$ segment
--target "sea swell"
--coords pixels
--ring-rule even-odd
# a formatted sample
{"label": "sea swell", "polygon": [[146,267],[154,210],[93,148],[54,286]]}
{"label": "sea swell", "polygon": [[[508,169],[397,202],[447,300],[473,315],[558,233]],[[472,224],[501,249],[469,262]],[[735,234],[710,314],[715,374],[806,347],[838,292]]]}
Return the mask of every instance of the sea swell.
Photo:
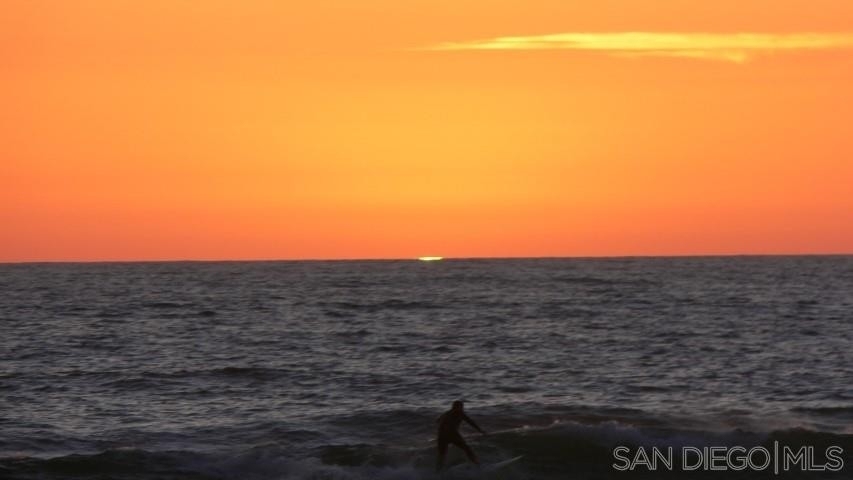
{"label": "sea swell", "polygon": [[[220,447],[215,451],[198,447],[155,449],[133,447],[113,448],[87,453],[42,457],[14,455],[0,459],[0,476],[11,480],[108,478],[113,479],[202,479],[385,480],[434,478],[434,447],[428,429],[418,427],[407,442],[405,435],[381,437],[383,429],[403,431],[407,425],[422,424],[426,418],[423,412],[398,411],[387,414],[342,415],[329,420],[340,434],[330,436],[295,430],[290,431],[274,425],[256,426],[265,433],[250,446],[238,439],[240,432],[207,432],[212,435],[232,434],[243,447]],[[719,472],[697,471],[647,471],[619,472],[614,469],[614,447],[623,446],[629,449],[673,448],[676,452],[684,447],[741,446],[746,448],[782,445],[796,449],[802,446],[810,446],[820,451],[833,445],[842,448],[846,472],[853,466],[853,435],[824,432],[799,428],[764,431],[736,429],[705,429],[671,425],[671,419],[650,418],[627,410],[623,412],[601,411],[559,419],[550,414],[502,420],[487,414],[477,418],[483,425],[499,425],[485,436],[469,435],[468,440],[486,463],[523,455],[523,460],[499,473],[502,479],[522,479],[697,478],[769,478],[766,472],[730,472],[721,476]],[[794,472],[783,478],[846,478],[842,474]],[[449,464],[465,461],[458,450],[451,448]],[[462,474],[451,473],[443,478],[459,478]],[[475,478],[498,478],[481,474]],[[361,436],[346,433],[360,431]]]}
{"label": "sea swell", "polygon": [[[806,445],[843,447],[848,461],[853,430],[851,294],[853,290],[853,257],[618,259],[454,260],[443,262],[291,262],[0,266],[6,295],[0,296],[0,406],[0,452],[0,479],[125,479],[194,478],[219,479],[431,479],[435,458],[435,418],[455,399],[465,399],[470,414],[489,434],[483,437],[462,431],[486,463],[521,455],[525,458],[499,473],[506,479],[608,479],[642,474],[613,471],[613,448]],[[753,472],[727,472],[710,478],[760,478]],[[646,473],[650,478],[700,476],[704,473]],[[459,449],[451,448],[450,464],[463,461]]]}

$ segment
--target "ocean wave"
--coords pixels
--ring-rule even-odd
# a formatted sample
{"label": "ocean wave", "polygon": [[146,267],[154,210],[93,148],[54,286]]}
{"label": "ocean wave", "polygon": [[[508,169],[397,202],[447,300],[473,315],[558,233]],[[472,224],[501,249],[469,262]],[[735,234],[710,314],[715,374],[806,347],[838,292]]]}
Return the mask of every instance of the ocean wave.
{"label": "ocean wave", "polygon": [[[113,449],[86,455],[76,454],[50,458],[10,457],[0,459],[0,474],[9,479],[26,480],[40,478],[181,479],[228,479],[359,480],[363,479],[392,480],[433,478],[434,446],[430,439],[409,442],[328,442],[301,451],[275,441],[238,451],[206,452],[187,450],[152,451],[140,449]],[[540,479],[646,478],[641,471],[634,475],[613,470],[615,446],[672,448],[718,446],[772,446],[774,442],[793,447],[806,446],[823,447],[836,444],[844,449],[845,464],[852,462],[853,436],[799,429],[759,432],[738,430],[720,431],[655,427],[640,427],[609,420],[596,423],[559,421],[537,426],[530,425],[494,431],[484,436],[469,436],[469,442],[487,463],[522,455],[524,460],[500,472],[503,479]],[[707,472],[676,472],[665,478],[734,478],[730,475],[715,477]],[[461,453],[452,448],[448,459],[450,464],[465,462]],[[420,414],[397,412],[393,416],[406,416],[409,421],[422,419]],[[766,478],[746,473],[736,478]],[[370,422],[383,421],[381,417],[361,419]],[[811,478],[806,475],[788,478]],[[443,478],[460,478],[452,474]],[[836,478],[824,475],[816,478]],[[475,478],[492,478],[479,475]]]}
{"label": "ocean wave", "polygon": [[575,285],[583,287],[610,287],[615,286],[641,288],[654,288],[659,287],[663,284],[657,280],[649,278],[635,278],[615,276],[602,277],[600,276],[576,274],[560,274],[552,276],[552,281],[564,284]]}
{"label": "ocean wave", "polygon": [[822,415],[841,415],[853,417],[853,405],[848,405],[844,406],[811,407],[797,407],[792,409],[792,411],[799,412]]}
{"label": "ocean wave", "polygon": [[374,313],[382,311],[430,310],[444,308],[440,305],[435,303],[423,301],[414,301],[395,299],[389,299],[375,302],[356,302],[348,301],[320,302],[321,305],[335,310],[329,310],[325,313],[333,312],[348,311],[368,313]]}

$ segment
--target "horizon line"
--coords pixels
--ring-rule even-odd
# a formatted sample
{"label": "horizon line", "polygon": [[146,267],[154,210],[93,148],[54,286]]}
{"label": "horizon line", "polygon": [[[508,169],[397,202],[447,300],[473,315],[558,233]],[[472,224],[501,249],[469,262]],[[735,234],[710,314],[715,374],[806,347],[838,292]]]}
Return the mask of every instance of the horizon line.
{"label": "horizon line", "polygon": [[[346,257],[281,258],[231,259],[122,259],[88,260],[42,260],[0,261],[0,265],[89,264],[196,263],[286,263],[309,262],[390,262],[407,261],[418,262],[419,256],[410,257]],[[699,258],[752,257],[844,257],[853,256],[853,251],[849,252],[817,253],[701,253],[679,254],[635,254],[613,255],[564,255],[522,256],[468,256],[452,257],[444,256],[442,261],[510,260],[584,260],[607,259]]]}

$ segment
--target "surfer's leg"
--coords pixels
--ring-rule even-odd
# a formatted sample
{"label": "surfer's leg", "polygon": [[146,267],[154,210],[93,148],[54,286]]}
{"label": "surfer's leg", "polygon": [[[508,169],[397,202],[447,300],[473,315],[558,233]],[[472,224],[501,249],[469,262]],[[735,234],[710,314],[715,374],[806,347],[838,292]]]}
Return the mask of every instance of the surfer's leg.
{"label": "surfer's leg", "polygon": [[436,473],[440,472],[444,465],[444,463],[449,444],[449,442],[445,439],[440,437],[437,442],[437,452]]}
{"label": "surfer's leg", "polygon": [[481,465],[477,457],[477,456],[467,443],[460,437],[454,440],[453,443],[464,451],[469,460],[476,465]]}

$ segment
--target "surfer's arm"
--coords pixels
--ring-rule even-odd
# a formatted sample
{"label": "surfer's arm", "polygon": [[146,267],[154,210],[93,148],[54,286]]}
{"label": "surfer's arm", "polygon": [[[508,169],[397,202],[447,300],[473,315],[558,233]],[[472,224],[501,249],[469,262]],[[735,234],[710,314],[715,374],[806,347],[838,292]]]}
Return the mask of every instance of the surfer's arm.
{"label": "surfer's arm", "polygon": [[474,428],[482,434],[485,434],[485,432],[471,419],[467,416],[468,415],[463,414],[463,419]]}

